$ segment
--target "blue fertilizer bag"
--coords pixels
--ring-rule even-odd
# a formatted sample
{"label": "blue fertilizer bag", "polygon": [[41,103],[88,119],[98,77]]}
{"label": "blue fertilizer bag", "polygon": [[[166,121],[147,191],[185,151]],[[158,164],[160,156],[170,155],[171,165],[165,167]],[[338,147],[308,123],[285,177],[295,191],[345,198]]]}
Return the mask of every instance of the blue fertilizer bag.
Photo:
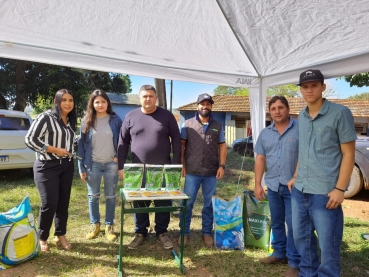
{"label": "blue fertilizer bag", "polygon": [[229,201],[223,199],[213,195],[212,200],[214,219],[214,244],[217,249],[236,250],[244,250],[244,232],[242,214],[242,203],[241,196],[236,196]]}
{"label": "blue fertilizer bag", "polygon": [[40,252],[40,247],[38,238],[33,214],[28,196],[27,195],[19,205],[6,212],[0,214],[0,270],[12,267],[30,259],[37,257]]}

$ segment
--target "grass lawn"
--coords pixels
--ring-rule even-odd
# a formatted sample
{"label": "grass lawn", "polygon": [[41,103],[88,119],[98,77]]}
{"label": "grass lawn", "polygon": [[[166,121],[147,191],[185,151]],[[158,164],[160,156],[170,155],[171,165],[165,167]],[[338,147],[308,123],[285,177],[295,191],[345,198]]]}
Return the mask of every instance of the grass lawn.
{"label": "grass lawn", "polygon": [[[36,258],[11,269],[0,271],[0,276],[20,276],[24,277],[43,276],[118,276],[116,256],[119,250],[119,242],[109,243],[102,232],[96,240],[86,240],[85,235],[90,229],[87,200],[87,191],[85,185],[79,178],[76,170],[74,181],[70,206],[67,237],[73,246],[73,250],[68,252],[51,245],[49,253],[43,254]],[[195,206],[190,245],[184,249],[184,262],[187,272],[187,276],[213,277],[230,276],[282,276],[286,269],[286,265],[278,265],[266,266],[258,263],[258,259],[267,255],[267,251],[256,249],[247,249],[243,251],[222,251],[204,248],[201,237],[201,218],[202,198],[200,192]],[[174,261],[170,250],[164,250],[155,240],[155,235],[152,231],[144,244],[136,250],[127,250],[127,244],[134,238],[133,229],[133,215],[126,215],[125,219],[123,248],[124,252],[124,276],[182,276]],[[345,224],[344,237],[341,249],[342,261],[342,276],[348,277],[355,276],[369,276],[369,242],[362,240],[360,234],[369,230],[369,223],[351,218],[345,218]],[[24,196],[29,195],[34,213],[37,218],[40,203],[38,194],[32,178],[27,170],[14,170],[12,171],[0,171],[0,211],[6,211],[20,203]],[[219,182],[217,192],[219,196],[225,199],[229,199],[237,194],[241,194],[246,189],[252,189],[254,185],[253,164],[255,160],[246,157],[241,170],[242,157],[230,151],[227,160],[227,166],[225,178]],[[172,238],[175,245],[174,249],[179,253],[179,248],[176,242],[179,234],[179,220],[177,214],[173,214],[169,228],[169,234]],[[116,213],[116,233],[120,231],[120,209],[121,202],[118,197]],[[101,203],[102,223],[104,219],[105,202],[101,197]],[[121,181],[118,187],[122,187]]]}

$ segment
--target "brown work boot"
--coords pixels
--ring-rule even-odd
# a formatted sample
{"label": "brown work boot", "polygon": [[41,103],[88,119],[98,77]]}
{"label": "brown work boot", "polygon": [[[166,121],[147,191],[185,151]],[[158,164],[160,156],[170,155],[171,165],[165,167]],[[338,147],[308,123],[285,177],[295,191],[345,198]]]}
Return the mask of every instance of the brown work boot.
{"label": "brown work boot", "polygon": [[287,259],[279,259],[273,256],[268,256],[264,258],[262,258],[258,261],[263,264],[268,264],[283,263],[287,263]]}
{"label": "brown work boot", "polygon": [[100,223],[96,223],[92,225],[91,232],[87,233],[86,235],[86,239],[93,239],[97,237],[100,231]]}
{"label": "brown work boot", "polygon": [[117,239],[117,235],[115,234],[113,229],[113,225],[106,225],[105,230],[105,234],[108,241],[113,242]]}
{"label": "brown work boot", "polygon": [[298,268],[294,268],[289,266],[284,276],[287,277],[298,277],[299,271],[299,269]]}
{"label": "brown work boot", "polygon": [[205,246],[209,248],[213,247],[213,242],[214,244],[213,237],[210,235],[204,235],[203,238]]}
{"label": "brown work boot", "polygon": [[[189,236],[188,235],[184,235],[184,246],[188,245],[189,241]],[[178,241],[178,245],[181,246],[181,236],[179,236]]]}

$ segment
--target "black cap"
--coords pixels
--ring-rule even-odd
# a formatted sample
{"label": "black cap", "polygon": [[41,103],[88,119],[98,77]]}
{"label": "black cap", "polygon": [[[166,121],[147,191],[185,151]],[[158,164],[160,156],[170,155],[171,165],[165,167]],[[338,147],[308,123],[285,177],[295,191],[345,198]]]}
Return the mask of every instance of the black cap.
{"label": "black cap", "polygon": [[213,101],[211,96],[209,94],[205,93],[206,94],[202,94],[198,96],[197,103],[198,104],[203,101],[206,100],[207,100],[212,104],[214,104],[214,101]]}
{"label": "black cap", "polygon": [[324,77],[320,70],[316,70],[310,69],[311,70],[307,70],[301,73],[300,76],[299,82],[300,83],[296,84],[300,86],[303,83],[313,81],[322,81],[320,82],[324,83]]}

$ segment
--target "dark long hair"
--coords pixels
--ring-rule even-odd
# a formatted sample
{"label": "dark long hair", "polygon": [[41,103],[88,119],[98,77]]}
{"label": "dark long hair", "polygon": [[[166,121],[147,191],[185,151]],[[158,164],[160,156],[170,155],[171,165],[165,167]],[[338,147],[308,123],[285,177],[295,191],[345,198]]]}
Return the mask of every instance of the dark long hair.
{"label": "dark long hair", "polygon": [[[73,102],[75,98],[71,90],[64,89],[60,89],[55,95],[54,102],[54,108],[51,109],[52,112],[57,115],[59,120],[61,119],[61,110],[60,105],[64,94],[70,94],[73,98]],[[76,108],[76,104],[74,101],[74,106],[73,108],[67,115],[68,120],[71,127],[73,131],[76,131],[77,117]]]}
{"label": "dark long hair", "polygon": [[85,115],[83,119],[84,123],[83,133],[83,138],[85,139],[88,132],[91,128],[95,128],[96,116],[96,111],[94,107],[94,100],[99,96],[100,96],[106,100],[108,105],[107,110],[107,114],[115,114],[112,108],[112,106],[111,102],[109,98],[105,92],[99,89],[95,89],[91,94],[88,101],[86,108]]}

